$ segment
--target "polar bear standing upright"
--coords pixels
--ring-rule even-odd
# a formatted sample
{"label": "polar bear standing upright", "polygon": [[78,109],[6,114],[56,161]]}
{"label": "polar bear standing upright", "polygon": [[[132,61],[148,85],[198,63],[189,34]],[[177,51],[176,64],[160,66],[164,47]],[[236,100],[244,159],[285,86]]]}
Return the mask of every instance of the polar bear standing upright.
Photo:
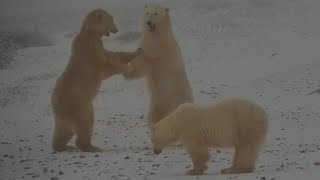
{"label": "polar bear standing upright", "polygon": [[102,81],[107,79],[114,75],[126,72],[131,69],[127,63],[144,51],[138,48],[135,52],[113,52],[104,48],[102,41],[103,36],[109,36],[110,33],[117,33],[118,31],[111,15],[103,9],[94,9],[85,16],[81,29],[72,42],[71,54],[67,66],[55,83],[51,99],[51,103],[54,116],[54,129],[52,143],[52,148],[56,151],[72,151],[76,149],[74,146],[67,145],[74,134],[77,136],[75,141],[76,147],[83,151],[90,152],[94,152],[103,151],[98,147],[94,146],[91,141],[91,137],[93,133],[94,119],[94,108],[93,104],[101,85]]}
{"label": "polar bear standing upright", "polygon": [[145,7],[144,18],[144,34],[140,46],[144,51],[144,55],[135,58],[131,63],[133,67],[133,71],[124,74],[125,79],[136,79],[144,77],[146,79],[147,85],[149,91],[150,99],[148,117],[148,124],[150,131],[153,125],[170,113],[180,104],[188,102],[193,102],[192,90],[187,77],[181,53],[180,48],[176,41],[172,31],[169,13],[169,9],[158,5],[148,5]]}

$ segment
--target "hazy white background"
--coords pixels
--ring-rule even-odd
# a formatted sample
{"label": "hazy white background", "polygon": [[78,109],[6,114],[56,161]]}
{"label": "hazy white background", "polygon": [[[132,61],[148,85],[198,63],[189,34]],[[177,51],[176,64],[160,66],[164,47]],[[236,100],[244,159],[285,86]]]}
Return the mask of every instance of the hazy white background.
{"label": "hazy white background", "polygon": [[[271,180],[315,180],[320,178],[320,138],[319,134],[320,120],[320,95],[317,93],[307,94],[320,89],[320,20],[320,0],[203,0],[199,1],[185,0],[158,1],[136,0],[58,0],[54,1],[42,0],[0,0],[0,179],[8,180],[27,179],[91,179],[231,179],[248,180],[252,179]],[[238,97],[249,99],[265,107],[270,119],[270,129],[266,143],[254,173],[241,175],[220,175],[220,170],[230,165],[232,158],[232,150],[212,151],[212,158],[205,176],[199,177],[185,176],[185,172],[190,168],[191,161],[183,149],[168,149],[158,156],[153,155],[150,148],[145,116],[148,104],[148,97],[143,80],[126,81],[120,76],[113,77],[104,83],[96,102],[96,121],[94,143],[105,149],[105,153],[65,153],[53,154],[50,146],[53,124],[50,102],[50,94],[56,79],[64,69],[70,54],[70,44],[86,13],[96,7],[104,8],[113,15],[120,32],[116,35],[104,40],[106,47],[113,50],[131,51],[136,49],[141,37],[143,9],[145,4],[151,2],[159,3],[169,7],[174,31],[183,53],[185,64],[197,104],[209,104],[225,98]]]}

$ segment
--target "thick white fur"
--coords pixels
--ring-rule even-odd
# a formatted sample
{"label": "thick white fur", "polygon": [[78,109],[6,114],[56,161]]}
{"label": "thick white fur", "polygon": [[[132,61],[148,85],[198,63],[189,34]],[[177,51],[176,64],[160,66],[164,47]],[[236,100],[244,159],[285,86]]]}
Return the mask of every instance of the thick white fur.
{"label": "thick white fur", "polygon": [[152,138],[154,153],[159,154],[167,146],[176,141],[180,142],[187,150],[194,164],[194,168],[187,173],[193,175],[201,175],[207,168],[206,164],[209,159],[209,147],[235,147],[235,152],[233,164],[230,168],[222,170],[223,174],[248,173],[254,170],[256,161],[261,147],[264,142],[267,133],[268,125],[267,117],[265,111],[257,105],[245,100],[235,99],[231,99],[220,102],[214,105],[204,107],[200,107],[190,103],[186,103],[181,105],[173,112],[157,123],[154,127]]}
{"label": "thick white fur", "polygon": [[145,78],[149,92],[150,97],[149,110],[147,118],[150,131],[152,126],[175,109],[180,104],[188,102],[193,102],[192,90],[186,74],[180,49],[174,37],[171,27],[171,23],[169,13],[169,9],[159,6],[146,6],[144,17],[144,31],[143,38],[139,46],[144,50],[144,56],[140,56],[134,59],[131,63],[134,69],[133,71],[124,74],[125,79],[130,79]]}
{"label": "thick white fur", "polygon": [[111,15],[103,9],[95,9],[88,13],[85,18],[81,29],[73,41],[71,51],[71,56],[67,65],[64,71],[57,80],[54,87],[51,100],[55,123],[52,141],[52,148],[56,151],[71,151],[76,150],[74,146],[67,145],[74,134],[77,136],[75,144],[80,150],[94,152],[103,150],[91,144],[91,137],[93,132],[94,120],[94,111],[93,102],[97,94],[103,80],[107,79],[112,76],[117,74],[121,74],[130,70],[128,62],[143,52],[140,48],[134,52],[113,52],[105,49],[101,39],[103,35],[109,35],[109,33],[115,33],[118,31]]}

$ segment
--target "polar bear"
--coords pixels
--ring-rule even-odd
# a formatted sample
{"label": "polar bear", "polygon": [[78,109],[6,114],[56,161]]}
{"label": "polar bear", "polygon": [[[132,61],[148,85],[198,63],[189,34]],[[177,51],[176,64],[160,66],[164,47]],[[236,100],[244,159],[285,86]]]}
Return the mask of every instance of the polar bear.
{"label": "polar bear", "polygon": [[149,111],[147,116],[149,129],[152,130],[151,127],[161,119],[170,113],[180,104],[188,102],[193,102],[192,90],[186,73],[180,48],[176,41],[172,31],[169,13],[169,9],[158,5],[147,5],[145,7],[143,28],[144,30],[142,41],[140,43],[140,47],[144,50],[144,54],[135,58],[135,59],[129,63],[133,66],[133,70],[124,74],[125,79],[130,80],[144,78],[146,82],[149,93]]}
{"label": "polar bear", "polygon": [[267,116],[265,112],[261,107],[246,100],[236,99],[232,99],[222,101],[214,105],[200,107],[190,103],[184,103],[163,119],[158,122],[153,128],[151,140],[153,144],[153,150],[155,154],[160,154],[165,147],[174,142],[180,142],[185,147],[193,162],[194,168],[186,173],[192,175],[201,175],[207,168],[206,164],[209,159],[209,147],[218,147],[222,148],[235,147],[235,153],[232,166],[221,171],[222,174],[228,174],[249,173],[253,171],[255,167],[256,159],[258,158],[259,152],[265,140],[268,128]]}
{"label": "polar bear", "polygon": [[103,80],[113,75],[130,71],[129,61],[143,52],[139,49],[132,53],[126,52],[115,52],[107,51],[104,47],[101,39],[104,35],[109,36],[109,33],[116,33],[118,30],[113,20],[112,16],[108,14],[105,10],[99,9],[95,9],[88,13],[85,18],[80,31],[74,39],[72,43],[71,56],[66,68],[62,74],[57,80],[52,94],[51,101],[54,117],[55,126],[53,135],[52,146],[55,151],[70,151],[75,150],[75,147],[67,145],[68,141],[72,138],[73,134],[77,136],[75,144],[81,151],[94,152],[101,151],[101,149],[91,144],[91,138],[93,130],[94,120],[94,111],[93,102],[97,94]]}

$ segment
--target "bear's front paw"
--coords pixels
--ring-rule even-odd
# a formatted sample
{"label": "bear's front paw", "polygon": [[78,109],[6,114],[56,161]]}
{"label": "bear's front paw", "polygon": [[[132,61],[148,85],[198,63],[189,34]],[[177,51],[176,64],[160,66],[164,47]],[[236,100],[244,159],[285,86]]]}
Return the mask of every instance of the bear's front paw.
{"label": "bear's front paw", "polygon": [[138,55],[136,56],[143,54],[144,52],[145,51],[141,48],[139,48],[135,51],[135,55]]}
{"label": "bear's front paw", "polygon": [[121,69],[121,72],[119,73],[125,74],[129,74],[133,72],[134,71],[134,67],[131,65],[123,65]]}
{"label": "bear's front paw", "polygon": [[233,174],[234,170],[234,168],[232,167],[228,167],[230,168],[226,168],[221,170],[221,174]]}

